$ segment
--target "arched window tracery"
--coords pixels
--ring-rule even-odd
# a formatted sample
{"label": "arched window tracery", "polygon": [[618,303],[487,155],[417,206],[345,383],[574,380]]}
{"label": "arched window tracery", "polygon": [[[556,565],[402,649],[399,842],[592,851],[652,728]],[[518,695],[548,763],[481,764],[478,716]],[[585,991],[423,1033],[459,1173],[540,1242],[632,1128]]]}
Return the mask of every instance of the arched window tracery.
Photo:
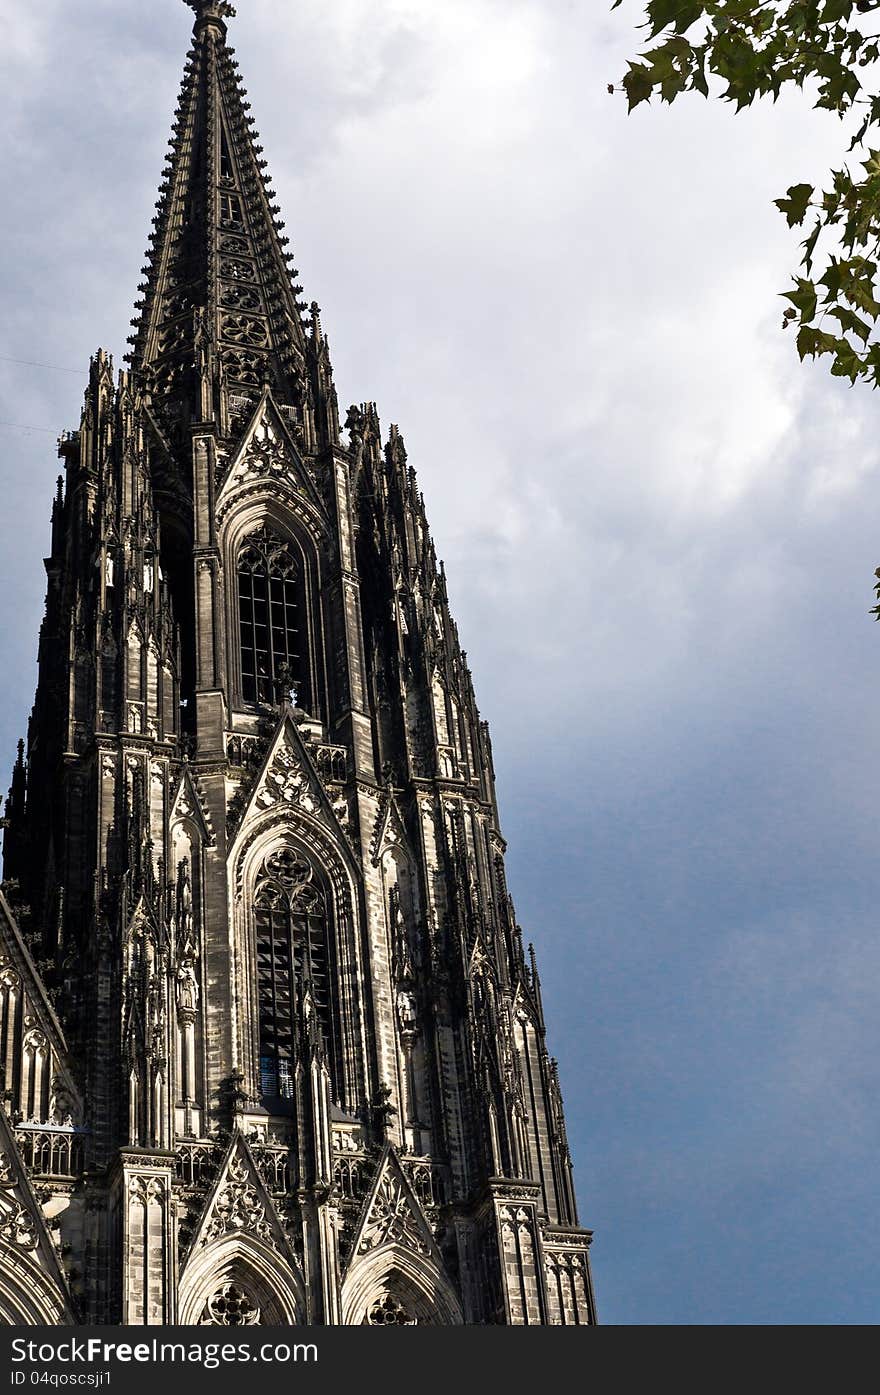
{"label": "arched window tracery", "polygon": [[411,1313],[400,1300],[391,1294],[387,1294],[373,1303],[369,1310],[365,1319],[364,1325],[391,1327],[420,1325],[418,1317]]}
{"label": "arched window tracery", "polygon": [[332,1073],[333,1039],[328,953],[328,918],[325,894],[310,863],[290,849],[280,849],[267,857],[256,883],[254,900],[259,1010],[259,1054],[261,1095],[272,1101],[293,1099],[296,1062],[304,1030],[318,1028],[328,1052]]}
{"label": "arched window tracery", "polygon": [[200,1325],[227,1326],[231,1327],[260,1324],[261,1311],[259,1306],[244,1287],[236,1282],[224,1282],[208,1299],[200,1321]]}
{"label": "arched window tracery", "polygon": [[244,701],[274,703],[284,687],[292,688],[303,679],[302,623],[302,566],[291,543],[265,527],[245,538],[240,546],[237,559],[242,689]]}

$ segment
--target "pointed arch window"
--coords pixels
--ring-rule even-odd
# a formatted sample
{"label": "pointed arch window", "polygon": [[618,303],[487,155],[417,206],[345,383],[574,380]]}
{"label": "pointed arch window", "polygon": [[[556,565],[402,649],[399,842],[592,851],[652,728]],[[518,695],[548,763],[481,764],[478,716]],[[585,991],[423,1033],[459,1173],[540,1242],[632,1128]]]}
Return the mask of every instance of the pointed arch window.
{"label": "pointed arch window", "polygon": [[232,184],[233,180],[233,169],[226,132],[224,129],[221,133],[220,156],[220,170],[221,182]]}
{"label": "pointed arch window", "polygon": [[300,569],[291,545],[283,539],[264,530],[247,538],[239,551],[238,566],[239,617],[243,698],[250,702],[275,702],[282,685],[292,686],[299,676],[301,663],[300,638]]}
{"label": "pointed arch window", "polygon": [[318,1033],[329,1053],[332,1073],[332,1035],[327,940],[328,927],[325,900],[310,865],[290,850],[281,850],[267,859],[257,885],[254,907],[258,971],[260,1076],[262,1097],[273,1101],[293,1099],[295,1070],[301,1042]]}

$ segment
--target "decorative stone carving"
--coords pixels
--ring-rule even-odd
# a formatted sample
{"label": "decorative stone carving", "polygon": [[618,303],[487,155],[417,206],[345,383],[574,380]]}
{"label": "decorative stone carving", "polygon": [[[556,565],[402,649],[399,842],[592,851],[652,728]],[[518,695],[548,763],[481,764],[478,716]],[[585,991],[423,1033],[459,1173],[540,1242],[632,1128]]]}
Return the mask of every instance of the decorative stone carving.
{"label": "decorative stone carving", "polygon": [[383,1171],[363,1225],[358,1250],[360,1255],[384,1245],[396,1243],[426,1256],[431,1254],[431,1248],[425,1233],[425,1223],[420,1219],[399,1173],[387,1166]]}
{"label": "decorative stone carving", "polygon": [[297,892],[313,880],[313,870],[309,863],[291,849],[285,847],[275,851],[266,858],[258,882],[268,879],[279,883],[291,899],[295,899]]}
{"label": "decorative stone carving", "polygon": [[172,823],[184,820],[189,820],[197,824],[208,846],[212,846],[215,841],[209,815],[197,784],[190,769],[185,767],[178,784],[171,806],[170,819]]}
{"label": "decorative stone carving", "polygon": [[261,320],[245,315],[233,313],[228,313],[221,316],[221,334],[223,338],[233,343],[247,346],[262,347],[267,343],[268,337],[267,327]]}
{"label": "decorative stone carving", "polygon": [[143,1071],[145,1062],[150,1061],[158,1069],[164,1068],[167,1058],[166,1042],[165,979],[168,968],[167,955],[160,945],[158,927],[140,905],[127,929],[124,940],[126,965],[124,974],[122,1008],[123,1036],[128,1068]]}
{"label": "decorative stone carving", "polygon": [[309,773],[289,746],[280,746],[276,752],[271,764],[264,777],[256,802],[260,808],[269,809],[283,803],[302,808],[306,813],[313,814],[317,812],[319,805],[313,790]]}
{"label": "decorative stone carving", "polygon": [[34,1250],[38,1243],[38,1236],[35,1220],[29,1208],[23,1204],[18,1194],[18,1180],[9,1157],[5,1154],[0,1154],[0,1238],[25,1250]]}
{"label": "decorative stone carving", "polygon": [[4,961],[0,966],[0,990],[5,990],[12,993],[20,988],[20,979],[17,973],[8,963],[8,961]]}
{"label": "decorative stone carving", "polygon": [[[254,288],[233,284],[221,284],[220,293],[221,305],[234,310],[259,311],[262,306],[258,292]],[[225,240],[227,243],[240,240],[230,238]]]}
{"label": "decorative stone carving", "polygon": [[[238,282],[252,282],[256,280],[256,270],[252,263],[224,259],[220,264],[220,273],[222,277]],[[228,243],[242,240],[229,238],[224,241]],[[223,250],[233,250],[228,247]]]}
{"label": "decorative stone carving", "polygon": [[410,1314],[398,1299],[389,1294],[375,1302],[370,1309],[365,1320],[365,1325],[388,1327],[418,1325],[418,1319]]}
{"label": "decorative stone carving", "polygon": [[236,236],[230,235],[219,238],[219,249],[221,253],[247,256],[249,252],[249,245],[246,239]]}
{"label": "decorative stone carving", "polygon": [[254,1180],[245,1158],[234,1155],[230,1160],[223,1183],[214,1201],[209,1222],[201,1237],[201,1244],[205,1245],[231,1232],[244,1232],[254,1235],[270,1244],[275,1243],[273,1229],[267,1217],[265,1204],[254,1184]]}
{"label": "decorative stone carving", "polygon": [[370,851],[373,864],[377,865],[382,852],[388,848],[408,848],[408,841],[406,831],[399,808],[390,787],[386,787],[382,794],[374,828]]}
{"label": "decorative stone carving", "polygon": [[258,1325],[260,1321],[260,1309],[245,1290],[237,1284],[229,1282],[222,1285],[208,1300],[200,1324],[204,1326],[219,1326],[236,1327],[250,1325]]}
{"label": "decorative stone carving", "polygon": [[264,411],[242,455],[233,469],[230,482],[237,486],[258,479],[282,481],[294,490],[302,489],[304,475],[299,460],[284,436]]}
{"label": "decorative stone carving", "polygon": [[[265,357],[259,353],[227,348],[223,348],[221,355],[221,360],[228,379],[257,389],[263,380],[265,368]],[[242,278],[251,280],[255,279],[255,269],[244,263],[240,263]]]}

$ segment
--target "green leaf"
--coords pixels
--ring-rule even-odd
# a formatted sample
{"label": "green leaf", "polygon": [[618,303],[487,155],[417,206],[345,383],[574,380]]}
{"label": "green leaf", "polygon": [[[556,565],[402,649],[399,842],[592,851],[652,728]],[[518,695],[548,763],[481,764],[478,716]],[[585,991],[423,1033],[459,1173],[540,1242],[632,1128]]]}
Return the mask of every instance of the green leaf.
{"label": "green leaf", "polygon": [[706,79],[704,61],[695,57],[694,65],[691,74],[691,85],[693,89],[701,93],[704,97],[708,97],[709,93],[708,83]]}
{"label": "green leaf", "polygon": [[649,0],[647,7],[647,13],[651,28],[652,37],[668,26],[674,23],[677,14],[678,6],[675,0]]}
{"label": "green leaf", "polygon": [[647,11],[650,22],[651,37],[655,36],[667,27],[674,27],[677,33],[683,34],[704,14],[705,6],[697,0],[648,0]]}
{"label": "green leaf", "polygon": [[862,279],[851,279],[844,288],[845,299],[875,319],[880,315],[880,304],[872,293],[873,277]]}
{"label": "green leaf", "polygon": [[653,91],[654,83],[650,68],[630,62],[630,70],[623,76],[623,85],[628,101],[628,108],[630,112],[643,101],[648,101]]}
{"label": "green leaf", "polygon": [[788,299],[800,313],[802,323],[810,321],[815,317],[817,306],[817,294],[813,282],[802,278],[795,278],[797,289],[793,291],[782,293],[782,297]]}
{"label": "green leaf", "polygon": [[835,337],[810,325],[802,325],[798,333],[796,342],[799,355],[801,360],[808,355],[815,357],[822,355],[836,352],[838,342]]}
{"label": "green leaf", "polygon": [[821,231],[822,224],[818,219],[812,231],[802,244],[804,250],[803,264],[808,273],[812,270],[812,260],[816,245]]}
{"label": "green leaf", "polygon": [[802,224],[814,192],[814,186],[807,184],[798,184],[789,187],[787,191],[788,198],[773,200],[776,205],[786,216],[789,227]]}
{"label": "green leaf", "polygon": [[[880,146],[880,85],[873,66],[880,65],[880,34],[859,31],[859,15],[870,12],[872,20],[880,18],[880,0],[682,0],[644,0],[641,8],[654,45],[629,64],[623,83],[631,109],[655,95],[670,103],[687,90],[709,97],[710,87],[739,111],[765,95],[776,101],[788,87],[805,91],[816,106],[852,118],[844,138],[860,164],[855,175],[846,166],[830,171],[826,188],[800,183],[789,185],[785,196],[774,201],[790,228],[803,227],[811,211],[810,225],[800,244],[801,274],[783,296],[789,302],[782,324],[796,324],[799,357],[828,356],[833,375],[880,386],[880,151],[864,147],[871,138]],[[817,255],[822,234],[833,232],[834,254]],[[830,333],[814,323],[820,314],[833,329]],[[623,0],[608,0],[616,10]]]}
{"label": "green leaf", "polygon": [[862,368],[861,360],[856,352],[846,340],[837,340],[837,351],[831,367],[831,375],[841,377],[848,377],[851,383],[855,382]]}
{"label": "green leaf", "polygon": [[796,341],[797,350],[801,361],[808,355],[815,357],[817,352],[816,344],[817,332],[811,325],[804,325],[799,329]]}
{"label": "green leaf", "polygon": [[849,274],[849,265],[832,256],[825,272],[819,279],[819,284],[826,286],[826,304],[835,300],[840,293],[844,282],[844,277]]}
{"label": "green leaf", "polygon": [[807,18],[804,10],[798,6],[794,6],[790,8],[786,17],[788,24],[794,34],[800,36],[806,28]]}
{"label": "green leaf", "polygon": [[829,24],[840,20],[849,19],[853,8],[853,0],[825,0],[820,22],[824,24]]}
{"label": "green leaf", "polygon": [[843,306],[836,306],[827,312],[832,316],[837,318],[844,332],[851,333],[860,339],[863,344],[867,343],[871,330],[870,325],[851,310]]}

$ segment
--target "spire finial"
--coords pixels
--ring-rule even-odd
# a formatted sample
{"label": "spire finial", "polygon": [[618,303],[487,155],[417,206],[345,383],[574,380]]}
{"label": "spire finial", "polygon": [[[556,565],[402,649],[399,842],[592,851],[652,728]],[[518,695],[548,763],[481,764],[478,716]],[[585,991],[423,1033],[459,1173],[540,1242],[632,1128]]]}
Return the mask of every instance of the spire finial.
{"label": "spire finial", "polygon": [[236,10],[229,0],[185,0],[186,4],[195,12],[197,26],[201,23],[213,20],[217,22],[222,26],[224,20],[236,16]]}

